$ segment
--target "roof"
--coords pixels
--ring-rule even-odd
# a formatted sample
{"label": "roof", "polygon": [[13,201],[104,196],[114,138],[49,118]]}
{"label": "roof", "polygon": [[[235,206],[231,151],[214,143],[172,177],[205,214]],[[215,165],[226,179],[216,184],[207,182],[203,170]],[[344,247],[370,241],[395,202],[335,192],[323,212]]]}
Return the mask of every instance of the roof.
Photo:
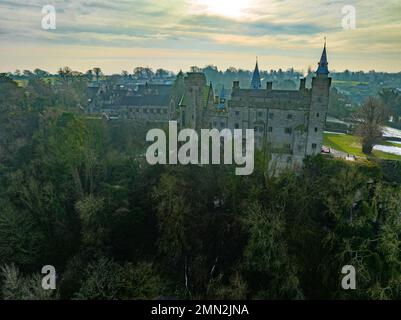
{"label": "roof", "polygon": [[255,67],[255,68],[252,79],[251,84],[251,88],[254,89],[259,89],[263,86],[261,86],[260,74],[258,66],[258,62],[257,60]]}
{"label": "roof", "polygon": [[[206,107],[208,106],[211,101],[212,100],[209,100],[214,98],[214,92],[212,84],[210,82],[210,85],[203,86],[201,90],[202,94],[203,106]],[[186,106],[188,102],[187,99],[188,101],[186,94],[184,93],[179,104],[179,106]]]}
{"label": "roof", "polygon": [[128,106],[168,106],[170,103],[170,95],[145,95],[143,96],[127,96],[123,97],[121,101],[121,105]]}
{"label": "roof", "polygon": [[318,68],[316,72],[318,74],[322,74],[327,75],[329,74],[327,56],[326,47],[326,43],[325,43],[321,58],[319,63],[318,64]]}

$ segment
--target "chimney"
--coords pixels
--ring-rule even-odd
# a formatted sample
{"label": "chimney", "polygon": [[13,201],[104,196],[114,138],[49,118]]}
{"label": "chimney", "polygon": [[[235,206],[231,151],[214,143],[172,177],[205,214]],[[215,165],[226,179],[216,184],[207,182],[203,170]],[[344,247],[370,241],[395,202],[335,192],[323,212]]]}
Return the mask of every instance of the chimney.
{"label": "chimney", "polygon": [[233,81],[233,84],[232,91],[234,94],[238,94],[240,89],[240,86],[239,81]]}
{"label": "chimney", "polygon": [[306,86],[306,78],[302,78],[301,80],[300,78],[300,89],[301,91],[305,90]]}

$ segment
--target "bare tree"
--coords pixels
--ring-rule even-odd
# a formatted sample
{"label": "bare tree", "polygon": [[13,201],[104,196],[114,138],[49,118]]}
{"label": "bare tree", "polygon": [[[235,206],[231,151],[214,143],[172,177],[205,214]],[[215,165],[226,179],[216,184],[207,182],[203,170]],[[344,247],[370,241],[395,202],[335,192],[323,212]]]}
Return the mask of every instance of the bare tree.
{"label": "bare tree", "polygon": [[68,67],[63,67],[65,68],[60,68],[58,71],[58,73],[61,79],[66,82],[67,86],[68,85],[70,80],[71,80],[72,76],[72,72],[74,72]]}
{"label": "bare tree", "polygon": [[85,75],[88,80],[91,81],[93,80],[93,70],[89,69],[91,70],[86,71]]}
{"label": "bare tree", "polygon": [[376,98],[372,97],[368,97],[367,99],[361,107],[355,114],[355,118],[359,124],[356,129],[356,133],[360,136],[362,144],[362,151],[369,156],[372,152],[374,146],[382,140],[383,133],[382,132],[384,126],[388,119],[388,114],[387,110],[383,104]]}
{"label": "bare tree", "polygon": [[101,69],[99,67],[95,67],[94,69],[93,67],[93,72],[94,72],[96,79],[97,84],[99,81],[99,79],[102,73]]}
{"label": "bare tree", "polygon": [[121,75],[124,79],[125,79],[129,77],[129,72],[125,70],[122,70]]}

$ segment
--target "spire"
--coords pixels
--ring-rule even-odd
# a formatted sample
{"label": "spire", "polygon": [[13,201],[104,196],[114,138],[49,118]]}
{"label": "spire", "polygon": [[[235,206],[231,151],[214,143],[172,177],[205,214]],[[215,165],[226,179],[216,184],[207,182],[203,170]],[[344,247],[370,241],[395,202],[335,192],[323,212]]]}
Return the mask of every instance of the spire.
{"label": "spire", "polygon": [[319,67],[318,68],[316,72],[318,74],[328,75],[329,74],[327,57],[326,46],[326,37],[325,40],[323,52],[319,63],[318,64]]}
{"label": "spire", "polygon": [[259,70],[258,65],[258,58],[256,58],[256,63],[255,68],[252,79],[251,86],[252,89],[260,89],[261,87],[261,83]]}
{"label": "spire", "polygon": [[225,102],[225,88],[223,84],[220,94],[220,100],[224,100]]}

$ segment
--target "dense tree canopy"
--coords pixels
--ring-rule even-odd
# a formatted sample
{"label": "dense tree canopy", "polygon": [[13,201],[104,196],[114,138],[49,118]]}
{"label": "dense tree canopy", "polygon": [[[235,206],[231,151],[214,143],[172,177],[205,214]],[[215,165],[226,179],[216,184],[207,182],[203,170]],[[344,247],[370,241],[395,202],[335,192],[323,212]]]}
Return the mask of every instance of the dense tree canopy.
{"label": "dense tree canopy", "polygon": [[[266,171],[268,157],[258,153],[254,175],[237,177],[232,166],[149,166],[143,158],[146,127],[131,123],[88,118],[73,105],[84,96],[81,79],[63,80],[55,87],[36,79],[23,89],[6,77],[2,77],[0,88],[0,259],[1,268],[0,293],[3,299],[151,299],[159,297],[225,299],[344,299],[401,299],[401,220],[401,179],[396,174],[400,166],[369,162],[347,163],[343,161],[318,157],[308,159],[303,169],[297,172],[288,171],[279,177],[270,177]],[[45,265],[54,265],[58,274],[56,291],[47,292],[40,288],[40,270]],[[344,265],[353,265],[357,271],[357,290],[351,292],[341,289],[341,270]],[[64,105],[67,93],[72,101]]]}

